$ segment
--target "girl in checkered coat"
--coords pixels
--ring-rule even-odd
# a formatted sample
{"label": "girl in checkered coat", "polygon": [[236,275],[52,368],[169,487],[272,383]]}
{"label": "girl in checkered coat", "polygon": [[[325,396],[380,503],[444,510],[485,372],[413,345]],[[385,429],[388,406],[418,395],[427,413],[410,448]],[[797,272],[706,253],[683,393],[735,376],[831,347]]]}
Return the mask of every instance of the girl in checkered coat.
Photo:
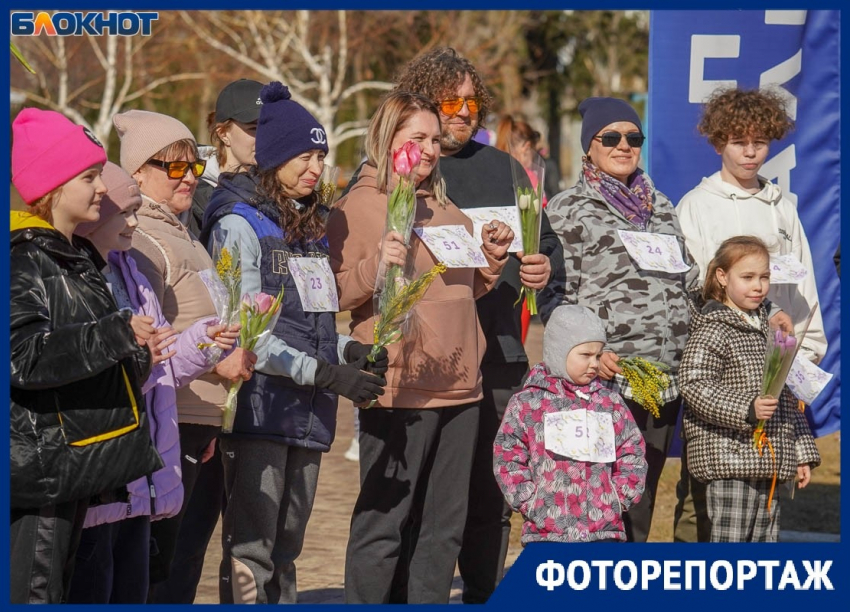
{"label": "girl in checkered coat", "polygon": [[[769,254],[764,242],[752,236],[739,236],[728,239],[721,244],[709,266],[702,292],[693,292],[690,297],[691,320],[689,337],[680,368],[680,384],[685,401],[684,428],[688,446],[689,469],[695,478],[707,484],[708,513],[711,520],[711,541],[778,541],[780,504],[773,494],[776,485],[797,477],[799,489],[810,482],[812,468],[820,464],[820,457],[807,423],[786,386],[778,399],[760,396],[768,332],[767,311],[764,301],[770,285]],[[759,450],[753,446],[753,435],[757,422],[766,418],[765,432],[770,443]]]}

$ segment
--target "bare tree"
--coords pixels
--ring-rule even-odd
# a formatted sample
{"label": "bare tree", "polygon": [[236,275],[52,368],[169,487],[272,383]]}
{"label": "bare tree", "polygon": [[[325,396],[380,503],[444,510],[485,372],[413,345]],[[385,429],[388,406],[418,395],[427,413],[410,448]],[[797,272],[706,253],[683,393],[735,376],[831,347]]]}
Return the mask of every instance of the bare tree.
{"label": "bare tree", "polygon": [[151,37],[86,37],[34,37],[22,38],[20,43],[35,71],[36,75],[27,75],[26,85],[11,88],[12,92],[20,94],[27,100],[64,114],[75,122],[89,128],[107,148],[113,127],[112,116],[122,111],[130,103],[141,98],[167,83],[206,78],[206,74],[198,72],[181,72],[152,78],[146,73],[142,78],[143,84],[136,83],[139,71],[144,69],[144,51],[155,39]]}
{"label": "bare tree", "polygon": [[346,101],[365,90],[389,90],[393,86],[386,81],[371,80],[349,83],[349,35],[346,11],[336,11],[335,20],[329,19],[329,12],[295,11],[239,11],[180,13],[184,20],[193,27],[197,35],[213,48],[226,54],[267,79],[280,81],[289,87],[293,99],[301,104],[326,127],[329,148],[328,163],[334,164],[336,148],[342,141],[364,134],[367,121],[362,119],[349,121],[339,120],[340,111]]}

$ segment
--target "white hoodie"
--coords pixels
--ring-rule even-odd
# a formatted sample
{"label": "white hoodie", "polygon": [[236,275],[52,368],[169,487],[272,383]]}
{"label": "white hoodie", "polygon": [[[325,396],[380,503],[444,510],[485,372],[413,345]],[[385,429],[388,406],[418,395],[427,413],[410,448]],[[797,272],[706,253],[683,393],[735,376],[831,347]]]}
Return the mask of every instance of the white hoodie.
{"label": "white hoodie", "polygon": [[[676,210],[688,250],[700,269],[700,280],[703,281],[709,264],[719,246],[725,239],[739,235],[753,235],[763,240],[774,255],[794,254],[810,273],[800,284],[772,284],[768,298],[788,314],[794,323],[797,333],[801,333],[811,306],[819,302],[809,244],[795,207],[789,200],[784,198],[778,186],[760,177],[763,188],[754,195],[722,180],[719,172],[702,180],[700,184],[683,197]],[[812,320],[801,349],[806,357],[815,363],[821,360],[828,347],[819,306]]]}

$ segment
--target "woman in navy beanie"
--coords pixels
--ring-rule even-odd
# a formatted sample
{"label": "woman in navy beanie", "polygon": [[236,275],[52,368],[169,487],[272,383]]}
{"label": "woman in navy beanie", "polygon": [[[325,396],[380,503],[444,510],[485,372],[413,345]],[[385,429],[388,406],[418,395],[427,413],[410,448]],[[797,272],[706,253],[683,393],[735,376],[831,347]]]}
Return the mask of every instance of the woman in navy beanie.
{"label": "woman in navy beanie", "polygon": [[[552,227],[560,237],[564,250],[565,269],[554,282],[565,292],[564,302],[588,307],[606,323],[608,343],[600,363],[600,378],[603,384],[623,397],[645,438],[648,467],[646,489],[641,501],[630,509],[624,518],[628,541],[644,542],[649,534],[657,486],[671,441],[681,403],[677,383],[677,371],[687,337],[688,314],[686,288],[697,273],[694,266],[686,279],[686,273],[647,269],[627,251],[621,232],[663,235],[659,240],[674,238],[663,254],[659,248],[656,257],[665,259],[677,250],[686,263],[691,259],[684,248],[684,239],[672,205],[667,197],[656,189],[649,176],[638,167],[645,136],[638,113],[624,100],[607,97],[592,97],[578,105],[582,118],[581,142],[585,155],[578,183],[550,200],[547,211]],[[624,357],[641,357],[666,364],[670,369],[671,385],[662,392],[663,404],[655,417],[634,400],[634,392],[616,362]]]}
{"label": "woman in navy beanie", "polygon": [[387,370],[386,350],[373,365],[365,360],[372,347],[336,333],[336,286],[330,269],[325,225],[328,209],[319,205],[314,189],[322,172],[328,147],[325,129],[309,112],[291,98],[288,88],[275,81],[263,87],[255,148],[256,166],[247,172],[222,175],[206,210],[201,239],[209,247],[215,234],[227,246],[240,245],[243,295],[261,291],[273,295],[284,289],[282,310],[271,337],[258,345],[255,375],[240,388],[233,433],[221,435],[227,505],[224,517],[220,589],[221,603],[297,603],[295,560],[300,553],[317,486],[320,461],[334,439],[338,394],[357,402],[368,402],[383,394],[384,379],[379,377]]}

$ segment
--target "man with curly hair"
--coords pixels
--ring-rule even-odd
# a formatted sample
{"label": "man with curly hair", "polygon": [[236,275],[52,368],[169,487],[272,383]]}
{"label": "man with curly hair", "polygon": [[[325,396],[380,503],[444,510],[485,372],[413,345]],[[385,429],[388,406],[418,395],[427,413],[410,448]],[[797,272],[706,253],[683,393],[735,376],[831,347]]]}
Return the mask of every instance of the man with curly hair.
{"label": "man with curly hair", "polygon": [[[783,139],[794,126],[788,116],[784,98],[773,89],[749,90],[737,88],[722,88],[715,91],[705,105],[698,130],[721,157],[721,170],[703,180],[682,198],[676,210],[688,249],[700,270],[700,280],[704,281],[709,263],[723,240],[738,235],[755,235],[767,244],[773,256],[792,254],[809,273],[800,284],[772,284],[768,298],[772,303],[771,324],[775,324],[779,309],[790,317],[798,337],[802,332],[811,307],[819,303],[810,248],[795,205],[782,195],[780,187],[758,174],[769,155],[771,141]],[[682,473],[677,489],[678,502],[674,514],[674,541],[708,541],[710,526],[705,503],[705,486],[692,478],[687,470],[686,449],[683,449]],[[821,313],[818,306],[800,350],[801,355],[816,363],[826,354],[827,344]]]}
{"label": "man with curly hair", "polygon": [[[484,396],[481,402],[478,440],[472,466],[467,518],[462,541],[458,535],[460,573],[464,581],[463,602],[470,603],[485,602],[501,579],[508,545],[511,512],[505,501],[492,472],[493,444],[508,400],[519,389],[528,369],[528,358],[522,345],[519,294],[522,284],[537,291],[546,288],[553,267],[563,265],[562,248],[544,213],[542,223],[540,254],[510,257],[495,288],[477,301],[478,316],[487,341],[487,347],[481,366]],[[509,154],[472,139],[486,118],[494,101],[472,63],[450,48],[436,48],[414,59],[404,67],[398,77],[395,89],[417,92],[431,98],[439,108],[442,134],[440,170],[445,180],[448,196],[460,209],[496,206],[515,206]],[[408,601],[407,594],[420,588],[415,582],[423,567],[428,564],[426,542],[417,525],[409,525],[404,535],[390,601],[397,602]]]}

